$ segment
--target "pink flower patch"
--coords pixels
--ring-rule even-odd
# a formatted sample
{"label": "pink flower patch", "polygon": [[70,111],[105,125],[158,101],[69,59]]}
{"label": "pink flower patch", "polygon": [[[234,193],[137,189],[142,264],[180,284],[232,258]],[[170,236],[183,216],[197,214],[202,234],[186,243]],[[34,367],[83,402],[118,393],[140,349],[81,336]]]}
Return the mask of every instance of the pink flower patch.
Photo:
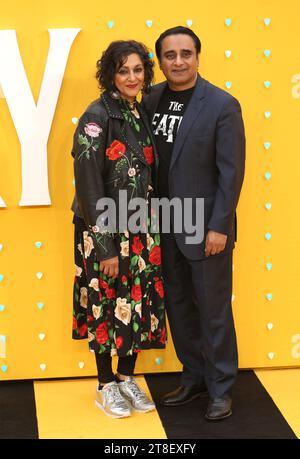
{"label": "pink flower patch", "polygon": [[102,128],[98,125],[96,123],[90,122],[92,123],[87,123],[84,128],[85,133],[91,137],[93,137],[95,138],[99,136],[99,134],[103,132]]}
{"label": "pink flower patch", "polygon": [[128,176],[131,177],[135,176],[136,175],[136,171],[135,168],[129,168],[128,171]]}

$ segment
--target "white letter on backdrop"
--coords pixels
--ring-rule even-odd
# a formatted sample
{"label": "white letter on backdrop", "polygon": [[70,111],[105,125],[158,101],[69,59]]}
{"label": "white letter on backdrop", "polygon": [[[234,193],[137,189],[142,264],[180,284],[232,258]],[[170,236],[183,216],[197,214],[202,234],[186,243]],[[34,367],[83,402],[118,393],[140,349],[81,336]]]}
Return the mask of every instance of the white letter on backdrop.
{"label": "white letter on backdrop", "polygon": [[22,177],[22,194],[19,206],[47,205],[51,203],[48,187],[47,152],[47,143],[69,53],[72,44],[76,36],[81,29],[77,28],[67,28],[65,29],[48,29],[50,36],[50,44],[47,61],[37,104],[35,103],[25,71],[19,49],[15,30],[0,30],[0,85],[9,108],[21,145]]}
{"label": "white letter on backdrop", "polygon": [[292,76],[292,83],[297,83],[292,89],[292,97],[296,99],[300,98],[300,74],[296,74]]}
{"label": "white letter on backdrop", "polygon": [[294,345],[291,352],[293,358],[295,359],[300,358],[300,334],[294,334],[291,339],[292,343],[295,343],[295,347]]}

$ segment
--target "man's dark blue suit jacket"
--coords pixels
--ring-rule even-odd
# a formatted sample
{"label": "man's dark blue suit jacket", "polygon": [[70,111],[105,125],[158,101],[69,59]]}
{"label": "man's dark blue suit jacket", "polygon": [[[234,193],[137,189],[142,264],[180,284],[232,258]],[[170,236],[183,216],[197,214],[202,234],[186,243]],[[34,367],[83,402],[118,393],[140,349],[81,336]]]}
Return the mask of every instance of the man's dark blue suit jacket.
{"label": "man's dark blue suit jacket", "polygon": [[[169,197],[192,198],[195,206],[195,198],[204,198],[204,240],[198,244],[186,244],[186,238],[187,234],[184,230],[180,233],[175,233],[176,242],[179,248],[186,257],[193,260],[205,259],[205,236],[209,229],[228,235],[225,251],[233,249],[236,239],[236,209],[244,177],[245,161],[245,134],[240,104],[233,96],[210,83],[198,75],[195,89],[186,110],[175,140],[169,172]],[[153,87],[150,94],[143,97],[143,105],[151,122],[167,83],[163,82]]]}

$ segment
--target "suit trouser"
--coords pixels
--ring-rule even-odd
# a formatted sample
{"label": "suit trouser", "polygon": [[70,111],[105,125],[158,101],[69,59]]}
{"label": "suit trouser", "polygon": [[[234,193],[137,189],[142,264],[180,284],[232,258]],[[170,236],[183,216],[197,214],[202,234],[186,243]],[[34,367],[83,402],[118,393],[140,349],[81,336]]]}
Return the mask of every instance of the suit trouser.
{"label": "suit trouser", "polygon": [[238,362],[236,339],[231,303],[232,293],[232,250],[200,260],[191,260],[186,258],[179,249],[172,234],[161,234],[161,241],[163,277],[165,282],[165,292],[166,308],[173,341],[178,359],[183,365],[181,384],[186,386],[197,385],[201,386],[205,383],[211,397],[213,398],[231,394],[231,390],[237,374]]}

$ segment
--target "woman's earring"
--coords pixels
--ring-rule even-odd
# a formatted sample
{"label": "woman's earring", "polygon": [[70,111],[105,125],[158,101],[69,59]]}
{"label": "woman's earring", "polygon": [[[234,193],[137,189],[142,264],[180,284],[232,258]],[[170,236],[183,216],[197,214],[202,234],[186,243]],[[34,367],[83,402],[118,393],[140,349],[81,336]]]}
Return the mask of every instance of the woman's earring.
{"label": "woman's earring", "polygon": [[114,90],[113,92],[112,90],[110,94],[112,98],[118,100],[116,99],[120,99],[120,94],[118,90]]}

